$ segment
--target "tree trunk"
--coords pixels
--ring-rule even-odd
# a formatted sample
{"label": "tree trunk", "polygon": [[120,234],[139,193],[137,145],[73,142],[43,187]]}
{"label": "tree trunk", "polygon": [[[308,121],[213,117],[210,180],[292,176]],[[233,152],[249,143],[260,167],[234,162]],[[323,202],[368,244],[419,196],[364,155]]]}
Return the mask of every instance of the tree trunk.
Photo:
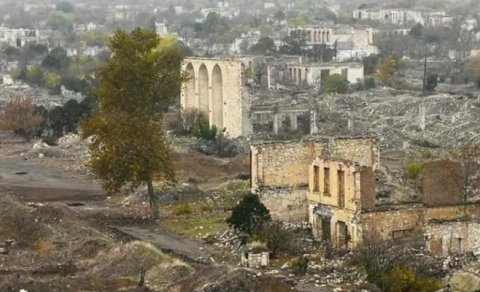
{"label": "tree trunk", "polygon": [[152,219],[159,219],[160,216],[159,211],[159,206],[158,199],[155,195],[153,185],[152,178],[152,174],[149,174],[147,181],[148,192],[149,200],[150,204],[151,214]]}

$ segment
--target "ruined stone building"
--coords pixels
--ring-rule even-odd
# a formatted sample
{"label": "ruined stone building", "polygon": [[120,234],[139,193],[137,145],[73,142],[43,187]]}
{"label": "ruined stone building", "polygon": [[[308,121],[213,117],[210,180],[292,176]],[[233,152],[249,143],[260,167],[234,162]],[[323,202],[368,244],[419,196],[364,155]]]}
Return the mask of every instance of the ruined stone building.
{"label": "ruined stone building", "polygon": [[288,27],[288,34],[291,35],[294,33],[305,33],[306,44],[310,46],[317,45],[324,45],[335,50],[335,61],[359,60],[368,55],[378,53],[378,49],[374,43],[373,39],[374,31],[372,28],[356,28],[351,26],[339,25],[321,25],[313,26],[292,26]]}
{"label": "ruined stone building", "polygon": [[0,27],[0,43],[4,43],[10,46],[17,47],[22,47],[28,44],[36,44],[40,42],[39,31],[34,29],[17,29],[2,27]]}
{"label": "ruined stone building", "polygon": [[226,129],[227,134],[232,137],[247,136],[251,133],[251,123],[249,118],[250,104],[250,96],[248,91],[245,86],[244,74],[245,66],[240,60],[224,59],[186,58],[182,65],[182,70],[186,72],[189,76],[189,80],[183,84],[181,95],[181,105],[184,110],[197,110],[208,119],[210,126],[214,125],[220,129]]}
{"label": "ruined stone building", "polygon": [[293,142],[259,143],[251,146],[251,173],[252,191],[258,193],[264,203],[270,210],[275,219],[287,221],[309,220],[313,233],[318,240],[329,242],[337,249],[351,249],[369,237],[382,238],[388,240],[409,240],[423,243],[428,251],[435,255],[443,255],[470,251],[480,252],[480,204],[476,202],[464,201],[462,184],[463,178],[462,168],[459,163],[447,160],[433,161],[424,165],[420,185],[420,194],[418,198],[408,201],[400,201],[383,205],[377,198],[378,183],[376,173],[386,171],[381,167],[379,152],[373,138],[318,138],[312,140]]}
{"label": "ruined stone building", "polygon": [[376,21],[387,24],[397,25],[414,24],[419,23],[424,26],[441,26],[451,24],[454,18],[447,16],[444,11],[421,11],[405,9],[358,9],[353,11],[353,18],[357,20],[367,20]]}
{"label": "ruined stone building", "polygon": [[364,78],[364,67],[362,63],[344,63],[328,62],[330,63],[306,64],[292,64],[288,65],[288,74],[290,81],[298,85],[304,85],[318,87],[330,76],[334,74],[338,74],[344,77],[352,84],[356,83]]}

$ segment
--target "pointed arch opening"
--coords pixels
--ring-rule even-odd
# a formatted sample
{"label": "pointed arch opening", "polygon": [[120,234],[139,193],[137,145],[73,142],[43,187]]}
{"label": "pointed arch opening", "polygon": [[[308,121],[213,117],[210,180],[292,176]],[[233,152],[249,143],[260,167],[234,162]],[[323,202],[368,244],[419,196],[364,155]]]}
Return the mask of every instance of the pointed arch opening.
{"label": "pointed arch opening", "polygon": [[203,63],[199,69],[199,87],[198,91],[199,95],[199,110],[202,115],[207,119],[209,118],[209,79],[208,72],[206,67]]}
{"label": "pointed arch opening", "polygon": [[187,110],[191,110],[195,108],[195,98],[196,94],[195,89],[195,78],[196,78],[194,69],[192,64],[190,63],[186,66],[186,70],[185,70],[188,75],[189,80],[185,82],[184,99],[185,99],[184,104],[184,109]]}
{"label": "pointed arch opening", "polygon": [[223,79],[222,72],[219,66],[216,64],[212,72],[212,124],[216,126],[218,129],[223,129],[224,125],[223,124],[223,108],[224,104],[223,89]]}

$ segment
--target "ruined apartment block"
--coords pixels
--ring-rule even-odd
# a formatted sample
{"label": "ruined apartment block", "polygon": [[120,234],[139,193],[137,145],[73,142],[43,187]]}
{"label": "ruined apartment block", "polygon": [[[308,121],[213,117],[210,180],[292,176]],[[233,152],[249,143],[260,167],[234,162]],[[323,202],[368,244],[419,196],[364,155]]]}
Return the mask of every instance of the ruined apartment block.
{"label": "ruined apartment block", "polygon": [[318,240],[328,242],[338,249],[351,249],[367,238],[380,238],[397,241],[419,241],[434,255],[444,255],[465,252],[480,252],[480,204],[464,200],[462,186],[459,182],[464,180],[460,164],[456,162],[443,160],[426,163],[422,173],[419,198],[413,201],[384,204],[377,200],[377,183],[375,173],[385,171],[380,165],[379,152],[373,138],[320,138],[306,141],[261,143],[251,146],[252,191],[258,193],[264,203],[271,211],[272,216],[276,219],[286,221],[309,220],[314,235]]}
{"label": "ruined apartment block", "polygon": [[324,45],[335,50],[335,61],[359,60],[371,54],[378,54],[378,49],[373,40],[374,30],[371,28],[358,28],[347,25],[311,25],[307,26],[292,26],[288,27],[288,34],[291,35],[295,33],[304,33],[307,46]]}
{"label": "ruined apartment block", "polygon": [[208,119],[210,126],[215,126],[220,129],[225,128],[228,135],[232,137],[247,136],[251,133],[251,128],[249,116],[250,100],[249,94],[244,85],[244,66],[240,60],[220,59],[192,58],[186,58],[182,65],[182,70],[186,72],[189,76],[189,80],[184,83],[181,94],[181,105],[184,110],[197,110]]}
{"label": "ruined apartment block", "polygon": [[364,67],[362,63],[342,63],[328,62],[330,63],[310,64],[292,64],[288,65],[288,74],[290,81],[298,85],[305,85],[318,87],[333,74],[337,74],[342,76],[348,80],[352,84],[357,83],[358,80],[363,80],[364,76]]}
{"label": "ruined apartment block", "polygon": [[316,138],[311,140],[283,142],[260,143],[251,145],[251,174],[252,192],[258,193],[263,202],[269,209],[274,218],[285,221],[305,221],[308,217],[309,171],[310,164],[317,157],[337,157],[356,160],[360,163],[374,166],[378,164],[379,156],[373,139],[369,138]]}
{"label": "ruined apartment block", "polygon": [[420,11],[404,9],[358,9],[353,11],[353,18],[357,20],[370,20],[388,24],[398,25],[402,25],[410,23],[414,24],[419,23],[424,26],[428,25],[431,26],[439,26],[451,24],[453,21],[453,17],[449,16],[443,11]]}

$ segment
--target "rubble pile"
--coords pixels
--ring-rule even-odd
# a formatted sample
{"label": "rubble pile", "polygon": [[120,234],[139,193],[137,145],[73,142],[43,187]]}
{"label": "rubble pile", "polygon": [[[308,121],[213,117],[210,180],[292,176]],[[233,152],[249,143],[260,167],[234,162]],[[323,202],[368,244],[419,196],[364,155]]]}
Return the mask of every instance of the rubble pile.
{"label": "rubble pile", "polygon": [[80,135],[70,133],[58,139],[57,145],[53,145],[51,146],[41,140],[33,144],[32,148],[23,155],[27,158],[59,158],[82,159],[88,157],[88,150],[87,145],[92,141],[89,139],[81,140]]}
{"label": "rubble pile", "polygon": [[383,150],[402,149],[407,141],[419,146],[457,148],[468,143],[480,143],[480,103],[477,96],[470,94],[463,95],[442,93],[429,96],[420,96],[415,92],[396,91],[389,89],[378,89],[368,93],[358,92],[350,95],[328,96],[317,102],[316,108],[317,112],[317,124],[318,132],[328,135],[372,135],[378,138],[379,147]]}

